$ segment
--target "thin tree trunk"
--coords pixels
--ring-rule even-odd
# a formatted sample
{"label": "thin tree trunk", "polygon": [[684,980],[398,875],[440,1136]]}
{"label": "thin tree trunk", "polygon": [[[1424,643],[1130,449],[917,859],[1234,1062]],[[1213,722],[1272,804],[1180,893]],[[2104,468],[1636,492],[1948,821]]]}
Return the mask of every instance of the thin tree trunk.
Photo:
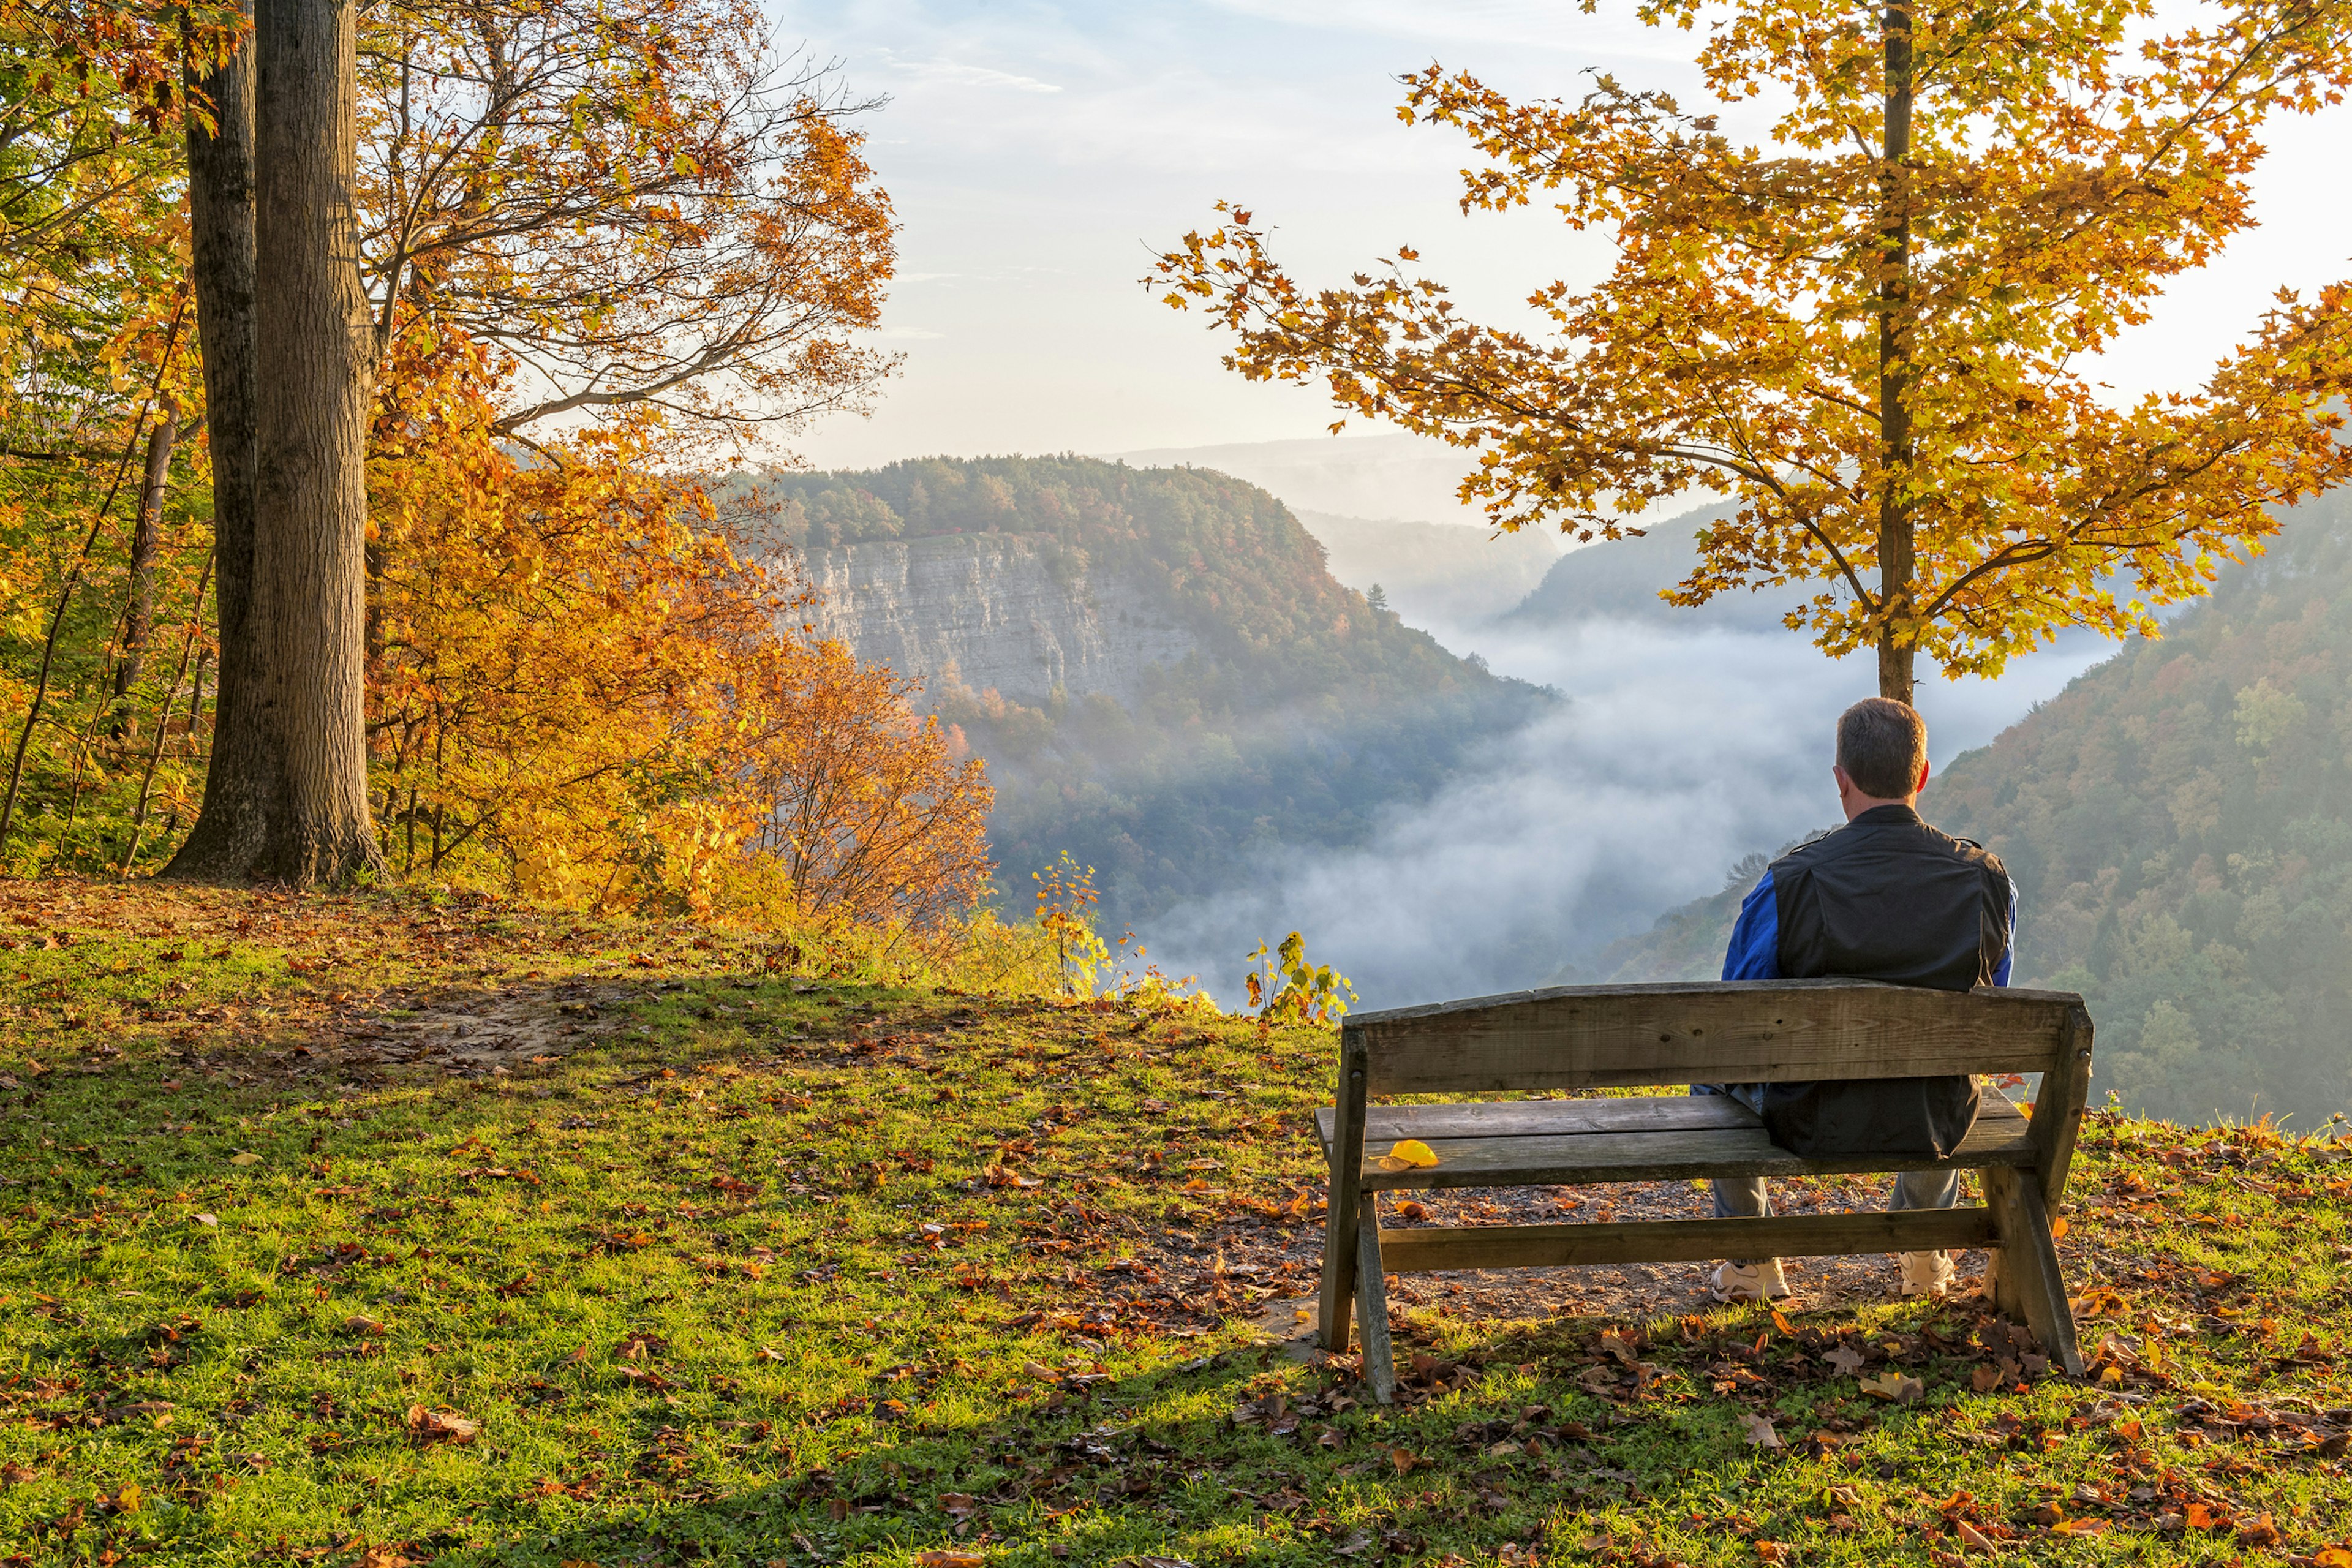
{"label": "thin tree trunk", "polygon": [[169,468],[178,428],[176,409],[166,398],[161,417],[149,436],[143,479],[132,537],[129,566],[130,582],[121,647],[112,682],[114,709],[109,730],[117,738],[130,732],[128,694],[140,678],[152,629],[155,565],[160,550],[161,516]]}
{"label": "thin tree trunk", "polygon": [[[153,779],[168,734],[169,720],[180,683],[187,674],[190,659],[202,629],[204,599],[210,586],[215,563],[208,556],[198,584],[178,668],[160,706],[152,743],[142,776],[133,820],[119,873],[127,876],[142,839]],[[201,665],[198,666],[198,682],[201,687]]]}
{"label": "thin tree trunk", "polygon": [[1879,695],[1909,703],[1913,699],[1916,631],[1895,623],[1910,618],[1916,570],[1915,501],[1909,489],[1916,447],[1911,415],[1911,259],[1907,161],[1910,155],[1914,87],[1911,0],[1889,0],[1882,22],[1885,85],[1884,157],[1880,174],[1882,258],[1879,291],[1879,378],[1881,480],[1878,554],[1882,616],[1878,650]]}
{"label": "thin tree trunk", "polygon": [[213,126],[187,116],[192,264],[206,391],[205,418],[213,486],[218,662],[212,742],[199,816],[163,875],[213,881],[245,880],[258,861],[281,789],[273,747],[263,729],[262,668],[251,611],[254,550],[257,399],[254,122],[254,42],[249,33],[218,68],[189,68],[190,97],[211,105]]}
{"label": "thin tree trunk", "polygon": [[14,749],[5,798],[0,804],[0,846],[4,846],[13,826],[29,742],[44,710],[63,623],[136,447],[141,428],[174,352],[185,307],[174,314],[163,355],[157,364],[154,379],[142,403],[109,489],[97,512],[79,554],[69,571],[47,627],[35,689]]}

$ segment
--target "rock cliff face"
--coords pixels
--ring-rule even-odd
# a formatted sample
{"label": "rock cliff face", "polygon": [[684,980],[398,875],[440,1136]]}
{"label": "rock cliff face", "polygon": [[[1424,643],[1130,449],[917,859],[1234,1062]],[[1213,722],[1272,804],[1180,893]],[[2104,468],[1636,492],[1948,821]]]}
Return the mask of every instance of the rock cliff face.
{"label": "rock cliff face", "polygon": [[819,631],[849,646],[862,660],[880,663],[926,682],[925,707],[934,705],[950,682],[1032,706],[1042,705],[1058,687],[1072,697],[1098,692],[1132,705],[1150,668],[1179,662],[1198,646],[1197,637],[1135,587],[1115,577],[1055,570],[1061,547],[1049,534],[972,533],[811,548],[803,558],[803,567],[824,601]]}

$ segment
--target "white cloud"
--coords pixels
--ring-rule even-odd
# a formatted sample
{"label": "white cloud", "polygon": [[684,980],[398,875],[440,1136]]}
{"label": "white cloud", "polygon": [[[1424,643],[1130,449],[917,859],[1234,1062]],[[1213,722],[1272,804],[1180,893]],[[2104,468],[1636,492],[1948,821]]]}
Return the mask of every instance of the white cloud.
{"label": "white cloud", "polygon": [[940,58],[919,60],[900,59],[886,50],[876,50],[872,58],[886,69],[926,82],[942,82],[1002,89],[1034,94],[1059,94],[1064,87],[1036,78],[982,66]]}

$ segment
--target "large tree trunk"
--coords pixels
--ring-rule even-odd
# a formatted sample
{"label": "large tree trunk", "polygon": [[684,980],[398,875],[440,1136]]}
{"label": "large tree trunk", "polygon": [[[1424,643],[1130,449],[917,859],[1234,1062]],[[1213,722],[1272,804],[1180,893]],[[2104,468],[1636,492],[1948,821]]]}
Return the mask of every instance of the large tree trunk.
{"label": "large tree trunk", "polygon": [[278,744],[284,793],[256,872],[299,885],[344,882],[364,869],[383,872],[367,790],[364,707],[365,455],[372,388],[371,321],[359,268],[355,197],[356,146],[355,12],[353,0],[259,0],[257,8],[257,283],[271,316],[257,338],[258,412],[253,609],[267,672],[268,731]]}
{"label": "large tree trunk", "polygon": [[[350,0],[258,0],[253,40],[253,286],[270,304],[267,324],[254,334],[253,519],[243,640],[249,658],[250,750],[228,756],[216,745],[207,795],[236,799],[241,812],[196,858],[202,826],[173,867],[188,875],[310,884],[344,882],[363,870],[383,871],[366,792],[363,695],[365,449],[372,381],[368,313],[358,266],[356,218],[355,14]],[[225,667],[230,637],[224,605]]]}
{"label": "large tree trunk", "polygon": [[1910,490],[1916,447],[1911,416],[1911,309],[1909,184],[1906,164],[1910,154],[1914,80],[1911,0],[1889,0],[1881,22],[1885,80],[1884,153],[1880,179],[1882,260],[1879,290],[1879,377],[1881,482],[1878,549],[1881,610],[1890,622],[1880,628],[1878,653],[1879,695],[1909,703],[1914,698],[1915,633],[1891,624],[1894,618],[1910,616],[1916,572],[1914,501]]}
{"label": "large tree trunk", "polygon": [[196,300],[206,395],[205,419],[213,481],[215,593],[219,653],[210,762],[198,820],[163,874],[205,880],[243,880],[259,860],[280,788],[274,751],[261,727],[263,671],[252,619],[257,411],[254,118],[254,45],[250,36],[218,69],[189,71],[192,94],[209,101],[215,124],[208,131],[192,113],[187,129],[193,283]]}

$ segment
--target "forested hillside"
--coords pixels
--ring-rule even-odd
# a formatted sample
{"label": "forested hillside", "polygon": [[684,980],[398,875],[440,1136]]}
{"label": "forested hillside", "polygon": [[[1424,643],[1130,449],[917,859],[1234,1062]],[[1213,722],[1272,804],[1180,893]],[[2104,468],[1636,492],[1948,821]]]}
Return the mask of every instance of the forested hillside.
{"label": "forested hillside", "polygon": [[1131,704],[1100,693],[1058,693],[1033,704],[984,689],[934,689],[928,700],[989,763],[998,798],[990,833],[1005,892],[1025,897],[1028,872],[1066,850],[1096,868],[1111,927],[1234,882],[1271,847],[1353,843],[1383,805],[1422,800],[1482,741],[1519,724],[1552,700],[1533,687],[1491,676],[1331,578],[1320,546],[1280,501],[1258,487],[1200,468],[1140,469],[1092,458],[1062,458],[911,460],[864,474],[769,475],[760,484],[772,537],[803,551],[968,532],[1042,536],[1057,574],[1094,594],[1134,595],[1186,629],[1197,646],[1181,660],[1148,671]]}
{"label": "forested hillside", "polygon": [[2087,994],[2099,1026],[2099,1084],[2134,1109],[2178,1120],[2290,1111],[2305,1126],[2352,1104],[2352,507],[2341,494],[2303,510],[2263,559],[2225,574],[2211,601],[2179,617],[2161,641],[2133,644],[1985,749],[1958,758],[1926,802],[1939,824],[1988,843],[2004,858],[2021,889],[2021,973]]}
{"label": "forested hillside", "polygon": [[[1928,820],[1995,848],[2021,887],[2018,982],[2083,991],[2098,1026],[2095,1089],[2137,1112],[2193,1121],[2274,1112],[2307,1127],[2352,1104],[2352,507],[2340,496],[2302,509],[2263,558],[2224,572],[2210,600],[2178,616],[2160,641],[2135,641],[1987,746],[1955,759],[1921,802]],[[1610,948],[1598,967],[1607,979],[1712,978],[1740,898],[1763,868],[1759,854],[1735,869],[1725,892],[1668,912],[1654,930]]]}

